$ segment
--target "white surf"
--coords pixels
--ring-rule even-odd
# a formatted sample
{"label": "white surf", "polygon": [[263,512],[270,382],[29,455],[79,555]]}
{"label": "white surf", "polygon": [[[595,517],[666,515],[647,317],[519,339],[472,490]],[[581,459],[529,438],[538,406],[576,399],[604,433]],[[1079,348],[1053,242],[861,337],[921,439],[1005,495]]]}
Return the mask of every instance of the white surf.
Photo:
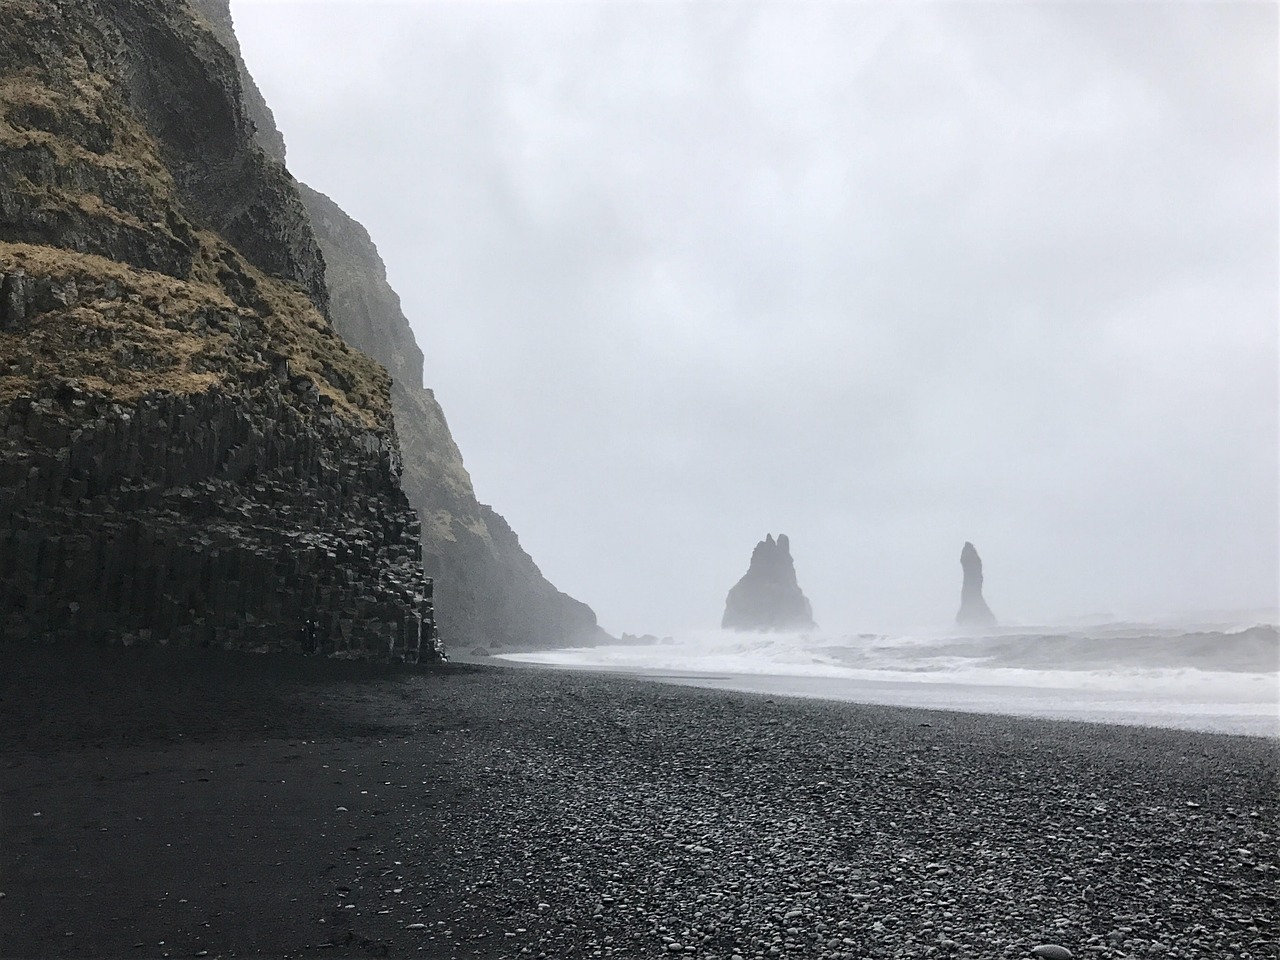
{"label": "white surf", "polygon": [[972,634],[949,632],[903,634],[743,633],[715,630],[684,633],[654,641],[510,654],[505,659],[557,667],[634,673],[674,682],[778,694],[909,706],[1159,726],[1280,737],[1280,633],[1274,623],[1110,624],[1065,628],[1017,627]]}

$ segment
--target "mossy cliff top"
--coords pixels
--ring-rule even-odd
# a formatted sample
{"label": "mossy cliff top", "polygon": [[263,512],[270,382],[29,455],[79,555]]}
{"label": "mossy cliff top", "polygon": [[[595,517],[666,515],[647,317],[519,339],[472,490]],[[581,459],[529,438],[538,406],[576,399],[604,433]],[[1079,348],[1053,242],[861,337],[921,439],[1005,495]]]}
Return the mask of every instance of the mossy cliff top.
{"label": "mossy cliff top", "polygon": [[381,366],[341,341],[329,322],[323,259],[290,175],[255,144],[253,125],[245,113],[236,63],[199,15],[180,0],[0,0],[0,403],[35,390],[53,378],[76,378],[84,387],[127,402],[151,391],[198,392],[215,387],[250,392],[268,376],[287,379],[302,408],[321,408],[380,432],[391,431],[390,380]]}

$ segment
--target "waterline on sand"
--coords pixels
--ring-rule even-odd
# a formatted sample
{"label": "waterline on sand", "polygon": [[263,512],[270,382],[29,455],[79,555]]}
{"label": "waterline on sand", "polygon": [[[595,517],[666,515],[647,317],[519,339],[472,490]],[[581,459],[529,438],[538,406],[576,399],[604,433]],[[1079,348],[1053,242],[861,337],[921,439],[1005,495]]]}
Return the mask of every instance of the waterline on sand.
{"label": "waterline on sand", "polygon": [[982,636],[835,636],[815,634],[738,634],[716,630],[644,644],[624,644],[508,654],[501,659],[544,666],[623,673],[685,685],[876,704],[1280,737],[1280,650],[1274,625],[1185,629],[1122,624],[1074,631],[1001,632]]}

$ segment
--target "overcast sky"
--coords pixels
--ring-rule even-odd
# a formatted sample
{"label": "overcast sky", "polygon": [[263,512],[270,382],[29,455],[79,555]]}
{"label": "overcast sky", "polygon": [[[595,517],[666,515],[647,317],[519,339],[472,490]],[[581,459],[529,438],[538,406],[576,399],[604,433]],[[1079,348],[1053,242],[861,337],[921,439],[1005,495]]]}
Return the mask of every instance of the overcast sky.
{"label": "overcast sky", "polygon": [[426,356],[426,384],[437,391],[480,498],[505,515],[550,580],[593,606],[607,630],[664,633],[716,624],[757,540],[784,531],[819,624],[834,631],[948,624],[959,602],[961,544],[972,539],[985,561],[988,603],[1002,620],[1033,623],[1094,614],[1150,616],[1205,609],[1275,607],[1277,600],[1278,370],[1277,7],[1270,3],[927,4],[632,2],[381,3],[232,0],[243,52],[285,135],[293,174],[333,197],[373,234]]}

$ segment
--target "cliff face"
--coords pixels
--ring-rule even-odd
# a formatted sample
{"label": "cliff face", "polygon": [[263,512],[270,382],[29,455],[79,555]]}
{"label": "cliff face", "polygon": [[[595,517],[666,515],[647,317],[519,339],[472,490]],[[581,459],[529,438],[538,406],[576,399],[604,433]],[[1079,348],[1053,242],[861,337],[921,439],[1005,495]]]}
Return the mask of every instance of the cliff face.
{"label": "cliff face", "polygon": [[[382,363],[393,376],[391,396],[404,465],[402,485],[422,522],[423,561],[428,574],[436,580],[437,615],[443,635],[451,644],[525,647],[596,641],[605,637],[591,608],[556,589],[545,579],[506,521],[493,509],[477,502],[470,478],[433,391],[423,388],[423,355],[396,294],[387,281],[385,267],[368,232],[326,196],[299,183],[299,189],[326,263],[326,288],[333,325],[348,343]],[[234,58],[257,141],[267,155],[283,163],[286,145],[270,110],[242,61],[227,0],[194,0],[197,9]]]}
{"label": "cliff face", "polygon": [[391,396],[404,459],[403,487],[422,520],[424,564],[429,575],[436,578],[438,616],[442,632],[449,642],[495,646],[544,646],[596,641],[604,636],[590,608],[556,589],[542,575],[505,520],[490,507],[478,503],[460,453],[432,390],[422,388],[423,356],[394,291],[387,282],[384,264],[366,230],[325,196],[303,185],[300,189],[326,260],[331,313],[335,327],[349,343],[382,362],[393,375]]}
{"label": "cliff face", "polygon": [[68,637],[280,648],[293,646],[304,621],[319,621],[322,650],[350,656],[377,656],[417,649],[423,587],[417,519],[399,487],[400,453],[393,427],[389,377],[379,365],[347,346],[329,324],[323,256],[291,177],[256,145],[234,58],[192,9],[172,0],[0,0],[0,612],[4,638]]}
{"label": "cliff face", "polygon": [[780,534],[776,540],[770,534],[755,546],[747,572],[729,592],[721,628],[747,631],[798,630],[815,628],[811,606],[798,584],[787,536]]}
{"label": "cliff face", "polygon": [[232,56],[235,63],[242,93],[241,99],[250,122],[254,125],[256,141],[269,158],[283,165],[286,159],[285,142],[275,124],[274,117],[261,92],[245,67],[229,6],[229,0],[191,0],[192,8]]}

